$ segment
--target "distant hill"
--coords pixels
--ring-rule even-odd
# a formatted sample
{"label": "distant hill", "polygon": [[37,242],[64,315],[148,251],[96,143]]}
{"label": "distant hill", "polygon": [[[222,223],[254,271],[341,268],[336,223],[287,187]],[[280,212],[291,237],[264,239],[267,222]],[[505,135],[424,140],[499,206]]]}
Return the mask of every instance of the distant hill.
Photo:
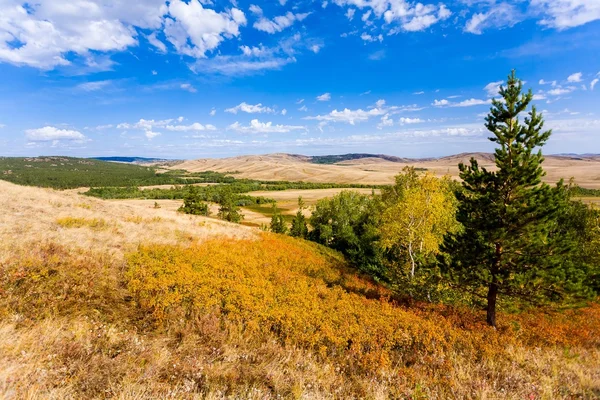
{"label": "distant hill", "polygon": [[358,153],[348,153],[350,154],[338,155],[333,155],[315,156],[309,157],[311,163],[318,164],[334,164],[342,162],[351,160],[355,160],[367,158],[376,159],[374,158],[382,159],[387,161],[396,162],[407,162],[414,161],[414,159],[404,158],[399,157],[380,154]]}

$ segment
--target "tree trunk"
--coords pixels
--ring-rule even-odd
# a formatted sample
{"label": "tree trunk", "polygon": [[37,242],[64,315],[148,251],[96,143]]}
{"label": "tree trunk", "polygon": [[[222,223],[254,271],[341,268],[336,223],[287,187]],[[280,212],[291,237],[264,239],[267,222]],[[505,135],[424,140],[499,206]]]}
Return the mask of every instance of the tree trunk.
{"label": "tree trunk", "polygon": [[495,243],[495,257],[494,262],[490,271],[492,276],[488,287],[487,302],[487,323],[492,327],[496,328],[496,304],[498,291],[499,287],[497,277],[500,267],[500,262],[502,254],[502,247],[500,243]]}
{"label": "tree trunk", "polygon": [[496,326],[496,302],[498,290],[498,285],[494,282],[489,285],[487,297],[487,323],[491,326],[495,328]]}

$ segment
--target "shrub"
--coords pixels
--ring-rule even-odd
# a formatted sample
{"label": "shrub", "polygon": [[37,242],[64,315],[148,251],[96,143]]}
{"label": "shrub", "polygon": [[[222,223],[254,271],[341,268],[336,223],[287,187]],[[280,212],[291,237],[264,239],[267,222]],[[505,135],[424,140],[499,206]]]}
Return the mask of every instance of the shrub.
{"label": "shrub", "polygon": [[98,229],[96,230],[106,229],[110,226],[108,222],[103,219],[95,218],[88,219],[86,218],[64,217],[56,220],[56,223],[60,226],[66,228],[77,228],[88,227],[92,229]]}

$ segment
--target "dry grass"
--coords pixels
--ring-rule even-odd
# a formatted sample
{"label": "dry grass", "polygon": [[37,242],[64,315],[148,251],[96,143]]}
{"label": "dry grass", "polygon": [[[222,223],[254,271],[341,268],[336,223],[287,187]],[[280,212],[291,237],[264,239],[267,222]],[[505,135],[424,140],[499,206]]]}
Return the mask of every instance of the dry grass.
{"label": "dry grass", "polygon": [[[0,182],[0,331],[0,399],[68,399],[91,398],[150,399],[158,398],[259,399],[292,398],[315,399],[389,398],[438,399],[514,399],[597,398],[600,394],[600,307],[596,305],[580,312],[561,315],[501,315],[501,327],[496,331],[482,325],[480,312],[425,305],[406,309],[386,300],[387,291],[351,273],[336,254],[311,244],[275,235],[256,235],[253,230],[200,217],[182,216],[164,208],[89,199],[89,208],[77,207],[83,200],[74,194],[20,187]],[[59,218],[107,221],[110,229],[93,229],[84,223],[81,227],[63,228],[56,223]]]}
{"label": "dry grass", "polygon": [[[263,180],[277,180],[323,182],[377,184],[393,184],[394,178],[405,166],[409,165],[419,168],[425,168],[440,176],[448,174],[457,180],[459,162],[468,162],[471,156],[477,158],[481,165],[492,170],[495,166],[489,154],[475,153],[458,155],[436,159],[427,159],[402,162],[392,162],[376,158],[368,158],[343,162],[332,165],[319,165],[308,162],[306,157],[283,154],[275,154],[256,156],[243,156],[221,159],[211,159],[189,160],[177,165],[176,169],[183,169],[195,172],[206,171],[228,172],[237,171],[239,177]],[[569,180],[572,176],[580,186],[588,188],[600,188],[600,158],[578,159],[555,156],[547,156],[543,166],[547,174],[545,181],[553,183],[562,178]]]}

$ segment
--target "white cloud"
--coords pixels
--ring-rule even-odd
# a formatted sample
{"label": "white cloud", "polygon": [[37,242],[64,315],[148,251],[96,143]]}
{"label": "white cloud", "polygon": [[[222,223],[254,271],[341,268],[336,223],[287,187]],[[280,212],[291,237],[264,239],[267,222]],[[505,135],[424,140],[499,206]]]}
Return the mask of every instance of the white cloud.
{"label": "white cloud", "polygon": [[394,122],[393,121],[388,114],[385,114],[381,119],[380,123],[377,126],[378,129],[381,129],[385,127],[389,127],[393,126]]}
{"label": "white cloud", "polygon": [[184,119],[183,117],[179,117],[175,119],[157,120],[152,119],[152,120],[141,119],[137,122],[133,124],[127,123],[121,123],[117,125],[117,129],[123,129],[127,130],[131,129],[136,130],[151,130],[155,128],[164,128],[168,125],[177,122],[181,123]]}
{"label": "white cloud", "polygon": [[168,8],[170,17],[165,19],[164,26],[164,32],[169,42],[174,46],[178,53],[197,58],[204,58],[206,53],[215,49],[227,38],[239,36],[239,27],[246,25],[246,18],[243,12],[237,8],[233,8],[227,12],[219,13],[211,9],[206,8],[197,0],[192,0],[188,3],[181,0],[171,0]]}
{"label": "white cloud", "polygon": [[582,73],[580,72],[576,72],[578,73],[574,73],[568,76],[567,81],[571,83],[577,83],[582,81]]}
{"label": "white cloud", "polygon": [[238,112],[253,113],[275,113],[274,109],[264,106],[260,103],[255,105],[248,104],[245,102],[243,102],[238,105],[234,107],[226,109],[225,111],[230,113],[237,114]]}
{"label": "white cloud", "polygon": [[215,126],[210,124],[204,125],[201,124],[196,122],[190,125],[167,125],[165,128],[166,130],[180,132],[199,131],[203,131],[207,130],[212,131],[216,130]]}
{"label": "white cloud", "polygon": [[77,85],[78,90],[79,89],[87,92],[96,91],[103,89],[110,85],[111,85],[112,81],[110,80],[102,80],[104,81],[100,81],[88,82]]}
{"label": "white cloud", "polygon": [[482,34],[484,30],[491,28],[496,28],[511,27],[521,21],[522,17],[516,7],[507,3],[498,3],[500,4],[495,4],[486,12],[473,14],[464,27],[464,31],[475,34]]}
{"label": "white cloud", "polygon": [[310,48],[311,51],[316,54],[317,53],[320,51],[321,47],[322,46],[316,45],[312,45]]}
{"label": "white cloud", "polygon": [[156,76],[158,73],[156,70],[153,70],[151,71],[152,75]]}
{"label": "white cloud", "polygon": [[157,38],[157,34],[158,33],[154,32],[147,36],[148,42],[162,53],[167,53],[167,45]]}
{"label": "white cloud", "polygon": [[304,119],[331,122],[341,122],[353,125],[358,122],[363,122],[373,117],[381,116],[387,114],[391,109],[374,108],[367,110],[360,109],[352,110],[346,108],[340,111],[336,109],[325,115],[321,115],[306,117]]}
{"label": "white cloud", "polygon": [[249,11],[254,14],[259,16],[263,14],[263,11],[260,6],[252,4],[252,5],[249,6]]}
{"label": "white cloud", "polygon": [[282,109],[281,111],[281,115],[285,116],[287,114],[287,110],[286,109]]}
{"label": "white cloud", "polygon": [[213,108],[213,110],[212,108],[209,114],[211,115],[209,116],[215,116],[217,111],[215,111],[217,110]]}
{"label": "white cloud", "polygon": [[78,140],[80,141],[86,138],[81,132],[75,130],[61,129],[55,127],[49,126],[44,126],[46,127],[35,129],[30,129],[25,131],[26,137],[31,141],[45,141],[68,140]]}
{"label": "white cloud", "polygon": [[304,101],[304,99],[298,99],[300,100],[296,101],[296,104],[302,104]]}
{"label": "white cloud", "polygon": [[534,94],[532,100],[545,100],[546,98],[546,96],[545,95],[540,93],[541,94]]}
{"label": "white cloud", "polygon": [[348,7],[351,9],[366,10],[361,19],[367,26],[372,25],[371,16],[377,19],[383,19],[381,26],[385,29],[389,29],[390,34],[398,33],[399,30],[410,31],[421,31],[428,28],[434,24],[446,19],[450,17],[451,13],[445,5],[441,3],[437,5],[417,3],[412,3],[406,0],[335,0],[335,4],[342,7]]}
{"label": "white cloud", "polygon": [[387,102],[383,99],[379,99],[375,104],[375,108],[379,108],[383,107],[386,103]]}
{"label": "white cloud", "polygon": [[271,122],[267,122],[263,123],[256,119],[253,119],[248,126],[244,126],[237,122],[234,123],[229,126],[228,129],[243,133],[252,133],[257,134],[262,133],[266,134],[271,133],[288,133],[292,131],[299,130],[306,130],[306,126],[280,125],[275,125]]}
{"label": "white cloud", "polygon": [[590,84],[590,89],[593,90],[594,90],[595,85],[600,81],[598,78],[596,78],[592,80]]}
{"label": "white cloud", "polygon": [[419,118],[409,118],[401,117],[398,122],[399,122],[400,125],[410,124],[414,124],[421,123],[425,122],[425,121]]}
{"label": "white cloud", "polygon": [[485,100],[473,98],[456,103],[450,102],[446,99],[438,100],[434,100],[433,106],[440,107],[466,107],[479,105],[490,104],[492,100]]}
{"label": "white cloud", "polygon": [[331,94],[329,93],[325,93],[323,94],[318,96],[315,98],[319,101],[327,101],[331,100]]}
{"label": "white cloud", "polygon": [[377,41],[382,42],[383,40],[383,36],[384,35],[380,34],[377,36],[373,36],[369,34],[365,33],[362,33],[361,36],[360,36],[363,41],[372,42]]}
{"label": "white cloud", "polygon": [[349,8],[346,13],[345,16],[351,21],[354,17],[354,16],[356,9],[350,8]]}
{"label": "white cloud", "polygon": [[310,45],[298,33],[293,36],[280,41],[277,46],[268,48],[261,45],[257,47],[241,46],[242,53],[239,55],[218,55],[209,59],[198,59],[191,67],[192,71],[197,72],[219,74],[229,76],[237,76],[257,74],[265,71],[279,69],[288,64],[296,62],[296,56],[300,50],[309,49]]}
{"label": "white cloud", "polygon": [[[204,58],[207,52],[213,51],[225,40],[239,36],[239,27],[247,24],[245,13],[234,7],[222,13],[204,6],[213,2],[194,0],[139,0],[132,2],[117,0],[37,0],[33,3],[25,3],[20,0],[2,0],[2,16],[0,22],[0,61],[43,69],[52,69],[56,67],[77,64],[85,65],[88,70],[106,70],[115,65],[106,54],[137,46],[140,36],[145,36],[149,44],[164,54],[168,51],[167,45],[158,36],[164,34],[165,39],[172,44],[178,53],[196,58]],[[147,35],[141,34],[139,30],[150,31]]]}
{"label": "white cloud", "polygon": [[492,102],[489,100],[485,100],[470,98],[472,99],[465,100],[458,103],[450,104],[451,107],[464,107],[489,104]]}
{"label": "white cloud", "polygon": [[493,97],[498,95],[500,88],[500,86],[505,82],[503,81],[497,81],[495,82],[491,82],[487,84],[484,88],[484,90],[487,93],[488,97]]}
{"label": "white cloud", "polygon": [[109,8],[102,0],[73,1],[59,0],[37,0],[33,3],[28,3],[18,0],[3,0],[1,5],[0,30],[0,60],[17,65],[25,65],[46,70],[61,66],[71,65],[75,59],[65,56],[70,53],[81,59],[86,59],[89,67],[95,62],[93,52],[103,53],[122,50],[138,44],[135,27],[145,29],[160,29],[163,16],[167,9],[163,0],[143,0],[132,3],[128,2],[113,2]]}
{"label": "white cloud", "polygon": [[161,135],[161,133],[152,131],[151,130],[147,130],[145,133],[145,136],[149,139],[147,140],[151,140],[156,137]]}
{"label": "white cloud", "polygon": [[421,95],[425,93],[424,91],[417,91],[419,92],[415,92],[412,94],[417,95]]}
{"label": "white cloud", "polygon": [[309,111],[308,110],[308,108],[304,105],[302,106],[297,110],[303,112]]}
{"label": "white cloud", "polygon": [[554,87],[555,86],[557,85],[557,81],[556,80],[552,81],[545,81],[544,79],[540,79],[538,83],[541,85],[545,85],[549,84]]}
{"label": "white cloud", "polygon": [[571,93],[574,89],[574,87],[568,87],[566,88],[558,87],[554,89],[548,91],[547,94],[555,96],[559,96],[565,94]]}
{"label": "white cloud", "polygon": [[542,19],[538,22],[542,25],[562,30],[586,24],[586,23],[600,19],[600,3],[596,0],[531,0],[530,4],[533,9],[542,15]]}
{"label": "white cloud", "polygon": [[272,34],[283,31],[285,29],[293,25],[296,21],[300,22],[306,18],[310,13],[295,14],[291,12],[289,12],[284,15],[275,17],[271,20],[263,17],[253,24],[255,29],[266,32]]}
{"label": "white cloud", "polygon": [[197,89],[192,85],[188,83],[183,83],[185,84],[181,84],[180,87],[181,89],[187,91],[191,93],[196,93],[197,91]]}

